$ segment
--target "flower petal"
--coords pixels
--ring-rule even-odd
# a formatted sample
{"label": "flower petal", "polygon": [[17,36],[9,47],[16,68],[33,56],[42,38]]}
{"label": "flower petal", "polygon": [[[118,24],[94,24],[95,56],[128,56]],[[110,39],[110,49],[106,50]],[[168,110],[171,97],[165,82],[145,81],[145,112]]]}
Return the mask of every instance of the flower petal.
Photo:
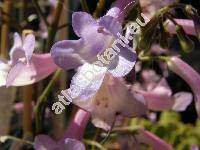
{"label": "flower petal", "polygon": [[[97,28],[97,24],[98,25],[96,20],[94,20],[92,16],[89,14],[85,12],[74,12],[72,15],[72,23],[73,29],[77,36],[82,37],[83,37],[89,32],[90,32],[91,29],[92,31],[92,28]],[[88,30],[89,28],[90,30]]]}
{"label": "flower petal", "polygon": [[140,116],[145,115],[147,111],[147,107],[146,107],[144,99],[141,95],[131,91],[129,87],[127,87],[127,86],[123,80],[119,78],[115,78],[113,77],[110,85],[108,85],[109,90],[112,97],[113,103],[113,107],[117,107],[115,109],[125,116],[130,117],[136,116]]}
{"label": "flower petal", "polygon": [[53,58],[55,63],[62,68],[68,70],[66,69],[71,69],[79,67],[83,62],[82,63],[82,58],[78,55],[78,51],[81,49],[82,49],[83,40],[74,40],[76,41],[70,40],[65,40],[55,43],[51,49],[51,54]]}
{"label": "flower petal", "polygon": [[[72,96],[73,97],[80,99],[82,101],[86,100],[92,96],[97,92],[101,85],[103,81],[105,75],[107,71],[108,70],[104,67],[100,67],[92,64],[85,63],[83,66],[79,67],[77,72],[73,78],[71,82],[70,89],[69,89]],[[76,103],[79,101],[72,101]]]}
{"label": "flower petal", "polygon": [[22,70],[26,67],[26,64],[22,62],[19,62],[17,63],[13,66],[12,67],[9,72],[7,78],[6,83],[6,87],[7,87],[11,86],[14,81],[18,76]]}
{"label": "flower petal", "polygon": [[100,26],[102,26],[107,30],[112,33],[115,37],[117,37],[117,33],[121,33],[122,32],[122,28],[121,23],[118,22],[117,19],[110,16],[105,16],[101,17],[98,21]]}
{"label": "flower petal", "polygon": [[155,71],[150,69],[145,69],[147,70],[143,70],[142,73],[142,79],[144,83],[145,88],[147,91],[151,91],[154,87],[155,89],[155,87],[159,81],[161,77],[157,74],[156,73]]}
{"label": "flower petal", "polygon": [[17,47],[22,47],[22,41],[21,37],[18,33],[14,33],[13,38],[13,46],[11,50],[11,53],[13,49]]}
{"label": "flower petal", "polygon": [[46,135],[39,135],[35,137],[34,144],[34,148],[37,150],[52,150],[56,148],[57,148],[56,142],[48,136]]}
{"label": "flower petal", "polygon": [[86,150],[84,144],[77,140],[68,138],[64,140],[64,144],[62,141],[62,144],[59,144],[60,150]]}
{"label": "flower petal", "polygon": [[[174,101],[172,99],[172,92],[165,78],[162,78],[156,86],[155,84],[155,87],[149,91],[145,91],[139,90],[136,91],[143,95],[147,103],[149,109],[156,111],[160,111],[168,109],[171,109],[174,103]],[[152,79],[151,83],[153,81]],[[155,77],[154,75],[153,77]]]}
{"label": "flower petal", "polygon": [[114,2],[111,9],[108,11],[106,15],[111,16],[117,18],[119,22],[123,22],[124,19],[128,13],[138,1],[139,0],[127,0],[121,1],[123,0],[118,0]]}
{"label": "flower petal", "polygon": [[10,55],[11,63],[14,65],[17,61],[20,57],[21,58],[25,57],[25,53],[22,47],[22,41],[21,37],[18,33],[14,33],[13,37],[14,41],[13,47],[11,49],[9,55]]}
{"label": "flower petal", "polygon": [[[7,86],[22,86],[32,84],[41,80],[48,76],[55,71],[59,67],[54,64],[50,54],[42,54],[40,55],[33,55],[32,58],[30,65],[22,65],[21,63],[17,64],[16,68],[11,68],[7,78]],[[19,69],[20,67],[20,71],[18,71]],[[15,76],[17,77],[12,77]]]}
{"label": "flower petal", "polygon": [[[122,77],[126,75],[132,70],[135,65],[137,57],[136,53],[131,51],[131,48],[129,47],[127,48],[126,46],[125,48],[121,47],[119,56],[116,57],[119,57],[117,64],[117,66],[112,66],[112,61],[111,63],[109,71],[114,77]],[[114,59],[113,61],[115,61]],[[115,69],[112,69],[113,68]]]}
{"label": "flower petal", "polygon": [[172,95],[172,91],[167,82],[165,78],[162,78],[156,86],[152,91],[161,95],[171,96]]}
{"label": "flower petal", "polygon": [[8,70],[9,71],[11,66],[7,63],[1,60],[0,61],[0,87],[7,85],[6,84],[6,79],[8,74]]}
{"label": "flower petal", "polygon": [[92,98],[89,101],[88,107],[90,103],[90,107],[86,108],[88,110],[87,111],[91,112],[93,124],[97,127],[102,128],[105,130],[110,130],[113,123],[114,123],[115,119],[119,115],[130,117],[142,116],[142,115],[146,114],[147,110],[143,97],[138,94],[134,93],[132,93],[121,79],[111,77],[110,75],[107,75],[100,89],[96,95]]}
{"label": "flower petal", "polygon": [[185,111],[187,107],[192,101],[193,97],[191,93],[187,92],[178,92],[180,93],[176,93],[173,97],[174,97],[174,104],[172,108],[173,110],[178,111]]}
{"label": "flower petal", "polygon": [[35,36],[32,34],[28,34],[25,38],[23,42],[23,48],[25,52],[26,58],[28,63],[30,63],[30,60],[32,56],[35,46]]}

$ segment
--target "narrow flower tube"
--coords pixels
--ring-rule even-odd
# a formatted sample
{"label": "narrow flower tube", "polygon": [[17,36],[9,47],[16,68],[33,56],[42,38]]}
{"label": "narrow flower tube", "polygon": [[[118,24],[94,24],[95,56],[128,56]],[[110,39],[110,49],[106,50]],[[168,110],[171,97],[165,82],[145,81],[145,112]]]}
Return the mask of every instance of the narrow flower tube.
{"label": "narrow flower tube", "polygon": [[136,136],[137,140],[141,143],[142,143],[146,144],[150,146],[155,150],[173,150],[172,146],[167,143],[152,133],[143,129],[140,129],[139,131],[139,135]]}
{"label": "narrow flower tube", "polygon": [[168,60],[167,64],[168,64],[169,69],[175,73],[188,83],[188,84],[191,88],[194,94],[195,98],[197,112],[199,117],[200,117],[200,76],[198,72],[197,72],[190,66],[182,60],[180,58],[176,57],[172,57],[172,58]]}
{"label": "narrow flower tube", "polygon": [[71,121],[69,126],[63,137],[63,139],[68,138],[70,138],[80,140],[83,138],[84,132],[90,118],[90,113],[85,111],[81,109],[79,109],[75,115],[72,121]]}

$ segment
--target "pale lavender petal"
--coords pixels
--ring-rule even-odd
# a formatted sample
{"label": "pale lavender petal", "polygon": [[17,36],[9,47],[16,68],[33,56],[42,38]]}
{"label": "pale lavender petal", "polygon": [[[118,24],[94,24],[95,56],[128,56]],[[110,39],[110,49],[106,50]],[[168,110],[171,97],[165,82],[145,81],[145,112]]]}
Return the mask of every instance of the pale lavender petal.
{"label": "pale lavender petal", "polygon": [[89,14],[85,12],[74,12],[72,15],[72,24],[74,31],[75,32],[77,36],[82,37],[86,37],[84,36],[88,34],[88,32],[95,30],[93,29],[97,29],[98,24],[96,20]]}
{"label": "pale lavender petal", "polygon": [[118,78],[112,77],[112,80],[108,86],[109,90],[113,100],[113,107],[116,107],[116,111],[125,116],[129,117],[142,116],[146,114],[147,110],[146,104],[142,96],[142,95],[139,94],[131,91],[131,90],[122,79]]}
{"label": "pale lavender petal", "polygon": [[[194,25],[194,22],[192,20],[186,19],[175,19],[176,22],[183,27],[184,31],[188,34],[197,36],[196,35],[195,29]],[[170,21],[167,25],[167,28],[170,33],[175,34],[176,34],[175,25],[171,22]]]}
{"label": "pale lavender petal", "polygon": [[170,109],[171,109],[174,103],[174,102],[171,97],[172,96],[170,96],[166,93],[165,95],[164,93],[162,94],[163,93],[151,92],[141,91],[137,90],[137,92],[144,96],[145,99],[147,103],[148,107],[150,110],[159,111]]}
{"label": "pale lavender petal", "polygon": [[118,21],[122,23],[124,19],[128,13],[134,6],[136,3],[137,5],[138,0],[116,0],[113,4],[111,9],[108,11],[106,15],[111,16],[117,19],[118,19]]}
{"label": "pale lavender petal", "polygon": [[65,141],[61,143],[63,144],[59,144],[60,150],[86,150],[84,144],[77,140],[68,138],[64,140]]}
{"label": "pale lavender petal", "polygon": [[13,37],[14,39],[14,46],[17,47],[21,47],[22,45],[22,41],[21,37],[18,33],[14,33]]}
{"label": "pale lavender petal", "polygon": [[17,47],[13,50],[12,51],[10,54],[11,56],[11,64],[12,66],[16,64],[20,58],[25,58],[25,52],[22,48],[18,47]]}
{"label": "pale lavender petal", "polygon": [[17,61],[20,57],[21,58],[25,57],[25,53],[22,47],[22,41],[21,37],[18,33],[14,33],[13,37],[14,41],[13,46],[10,51],[9,56],[10,54],[11,63],[14,65]]}
{"label": "pale lavender petal", "polygon": [[7,76],[6,83],[6,87],[7,87],[11,86],[16,79],[16,77],[17,79],[22,70],[26,67],[26,63],[24,63],[20,61],[21,62],[18,62],[13,66],[12,67],[9,71]]}
{"label": "pale lavender petal", "polygon": [[81,40],[66,40],[60,41],[53,45],[52,49],[51,47],[51,52],[52,58],[53,58],[55,63],[62,68],[67,70],[69,69],[73,69],[78,67],[82,65],[83,63],[82,59],[79,54],[78,54],[81,49],[83,49],[83,47],[82,45],[84,44],[83,40],[79,39]]}
{"label": "pale lavender petal", "polygon": [[147,111],[147,108],[145,104],[144,98],[140,95],[136,93],[132,93],[126,85],[122,79],[114,78],[111,76],[107,75],[100,89],[96,95],[87,102],[91,105],[87,109],[90,113],[91,111],[92,119],[92,123],[97,127],[101,128],[105,130],[110,130],[113,123],[114,123],[115,119],[119,115],[121,115],[127,117],[133,117],[145,115]]}
{"label": "pale lavender petal", "polygon": [[90,63],[91,63],[97,60],[97,54],[98,54],[103,51],[111,45],[114,39],[113,34],[112,36],[111,31],[109,31],[105,22],[104,24],[106,27],[102,26],[88,14],[84,12],[77,12],[73,13],[73,26],[74,30],[81,38],[83,42],[76,52],[86,61]]}
{"label": "pale lavender petal", "polygon": [[167,82],[165,78],[162,78],[156,86],[152,91],[159,94],[163,95],[170,96],[172,95],[172,91]]}
{"label": "pale lavender petal", "polygon": [[188,106],[192,101],[193,97],[191,93],[187,92],[181,92],[177,93],[173,96],[174,100],[174,104],[172,108],[173,110],[178,111],[185,111]]}
{"label": "pale lavender petal", "polygon": [[147,91],[151,91],[157,84],[161,77],[157,74],[156,73],[154,70],[148,70],[150,69],[146,70],[143,70],[142,73],[142,77],[144,84],[145,88]]}
{"label": "pale lavender petal", "polygon": [[6,79],[8,74],[8,70],[9,71],[11,66],[8,64],[9,63],[2,60],[0,60],[0,87],[3,86],[7,85],[6,84]]}
{"label": "pale lavender petal", "polygon": [[122,77],[126,75],[132,70],[134,66],[136,61],[132,61],[132,62],[127,60],[123,57],[119,56],[118,64],[117,64],[116,68],[111,70],[110,68],[109,71],[114,77]]}
{"label": "pale lavender petal", "polygon": [[146,144],[150,146],[155,150],[173,150],[172,146],[167,143],[163,140],[158,137],[152,133],[143,129],[139,129],[139,135],[136,135],[137,140],[138,142]]}
{"label": "pale lavender petal", "polygon": [[34,146],[35,149],[38,150],[53,150],[58,148],[58,146],[57,146],[55,141],[48,136],[46,135],[39,135],[35,137]]}
{"label": "pale lavender petal", "polygon": [[195,98],[197,112],[200,118],[200,85],[200,77],[199,73],[198,73],[190,66],[182,60],[180,58],[176,57],[172,57],[167,63],[170,70],[177,74],[179,76],[188,83],[188,84],[191,88],[195,96],[194,98]]}
{"label": "pale lavender petal", "polygon": [[[115,56],[119,58],[118,59],[117,66],[113,65],[112,66],[112,61],[116,61],[114,60],[112,60],[111,63],[109,70],[110,74],[111,72],[114,77],[122,77],[126,75],[132,70],[135,65],[137,57],[136,53],[135,53],[127,44],[125,48],[121,46],[122,47],[118,47],[120,48],[120,53],[118,55],[120,56]],[[112,69],[113,68],[115,69]]]}
{"label": "pale lavender petal", "polygon": [[102,26],[107,30],[112,33],[115,37],[117,37],[117,33],[121,33],[122,32],[122,28],[121,23],[118,22],[117,19],[110,16],[105,16],[101,17],[98,21],[100,26]]}
{"label": "pale lavender petal", "polygon": [[27,61],[27,63],[30,63],[30,59],[31,59],[35,46],[35,36],[32,34],[28,34],[25,38],[23,42],[23,49],[24,49]]}
{"label": "pale lavender petal", "polygon": [[[13,71],[10,71],[7,79],[8,83],[7,83],[8,85],[17,86],[22,86],[32,84],[41,80],[48,76],[52,73],[57,69],[58,69],[58,66],[55,65],[52,59],[50,54],[40,54],[42,55],[37,54],[39,55],[34,55],[32,56],[32,60],[30,64],[31,65],[25,65],[19,64],[20,71],[16,73],[15,70]],[[16,78],[12,76],[14,76],[15,74]],[[12,79],[15,78],[14,80]],[[14,72],[14,75],[13,73]]]}
{"label": "pale lavender petal", "polygon": [[[103,81],[105,75],[107,71],[107,68],[103,67],[101,67],[94,65],[86,63],[83,66],[79,67],[77,72],[73,78],[71,82],[70,88],[72,97],[79,97],[77,98],[82,100],[81,101],[87,100],[88,98],[92,96],[97,92],[101,85]],[[80,101],[74,101],[76,100],[72,101],[77,104]]]}
{"label": "pale lavender petal", "polygon": [[172,92],[165,78],[162,78],[156,86],[155,84],[155,87],[149,91],[145,91],[139,90],[136,91],[143,95],[147,103],[149,109],[153,110],[158,111],[169,109],[171,109],[174,103],[174,101],[172,99]]}

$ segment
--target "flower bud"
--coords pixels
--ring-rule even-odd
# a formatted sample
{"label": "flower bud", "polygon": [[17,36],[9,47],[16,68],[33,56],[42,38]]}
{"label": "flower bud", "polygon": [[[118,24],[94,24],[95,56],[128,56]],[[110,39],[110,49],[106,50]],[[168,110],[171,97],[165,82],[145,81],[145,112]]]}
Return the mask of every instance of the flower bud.
{"label": "flower bud", "polygon": [[197,36],[197,37],[200,41],[200,16],[198,14],[197,10],[193,7],[190,5],[186,5],[185,10],[185,12],[186,16],[187,16],[192,19],[194,23]]}
{"label": "flower bud", "polygon": [[194,48],[194,43],[187,35],[182,27],[183,26],[176,25],[176,30],[179,41],[180,44],[182,49],[183,49],[183,51],[188,53],[192,51]]}

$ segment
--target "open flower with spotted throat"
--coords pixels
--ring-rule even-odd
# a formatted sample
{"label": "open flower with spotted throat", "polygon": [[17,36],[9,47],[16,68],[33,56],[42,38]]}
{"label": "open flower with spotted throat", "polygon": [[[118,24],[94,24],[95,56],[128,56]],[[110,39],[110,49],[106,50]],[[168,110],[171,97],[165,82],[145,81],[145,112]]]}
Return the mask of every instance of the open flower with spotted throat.
{"label": "open flower with spotted throat", "polygon": [[[87,111],[91,113],[92,121],[95,126],[109,131],[114,124],[116,117],[122,116],[127,117],[134,117],[146,115],[147,109],[144,98],[139,94],[132,92],[130,88],[126,84],[123,78],[113,77],[111,73],[107,72],[106,67],[98,67],[101,71],[97,73],[93,69],[91,64],[86,63],[81,67],[78,70],[77,74],[72,78],[71,85],[69,89],[63,91],[63,93],[68,93],[73,99],[72,103]],[[85,78],[83,73],[91,73],[87,80]]]}
{"label": "open flower with spotted throat", "polygon": [[35,83],[36,82],[43,79],[49,75],[57,69],[58,69],[58,67],[53,61],[50,54],[33,54],[33,53],[35,46],[35,38],[33,34],[28,34],[22,41],[22,39],[18,33],[14,33],[14,42],[13,46],[10,51],[10,59],[9,61],[5,60],[0,60],[0,86],[22,86]]}
{"label": "open flower with spotted throat", "polygon": [[[61,93],[69,93],[73,99],[72,103],[91,113],[92,121],[96,127],[102,128],[106,130],[110,130],[117,116],[120,115],[128,117],[142,116],[142,115],[146,114],[147,109],[143,97],[138,94],[132,93],[125,83],[120,77],[124,76],[131,71],[135,64],[136,58],[136,54],[132,48],[128,46],[127,40],[121,35],[122,31],[121,23],[122,23],[128,11],[135,5],[136,1],[130,0],[125,1],[121,0],[117,0],[109,11],[108,11],[106,15],[97,20],[88,14],[83,12],[77,12],[72,14],[72,25],[75,32],[81,39],[73,41],[71,40],[66,40],[58,42],[52,47],[51,53],[55,63],[65,70],[69,62],[74,68],[78,67],[78,71],[72,80],[70,88]],[[102,53],[107,56],[107,60],[98,55]],[[118,52],[118,56],[116,53],[111,47],[111,44]],[[104,59],[104,66],[98,59]],[[110,60],[109,63],[105,61]]]}

